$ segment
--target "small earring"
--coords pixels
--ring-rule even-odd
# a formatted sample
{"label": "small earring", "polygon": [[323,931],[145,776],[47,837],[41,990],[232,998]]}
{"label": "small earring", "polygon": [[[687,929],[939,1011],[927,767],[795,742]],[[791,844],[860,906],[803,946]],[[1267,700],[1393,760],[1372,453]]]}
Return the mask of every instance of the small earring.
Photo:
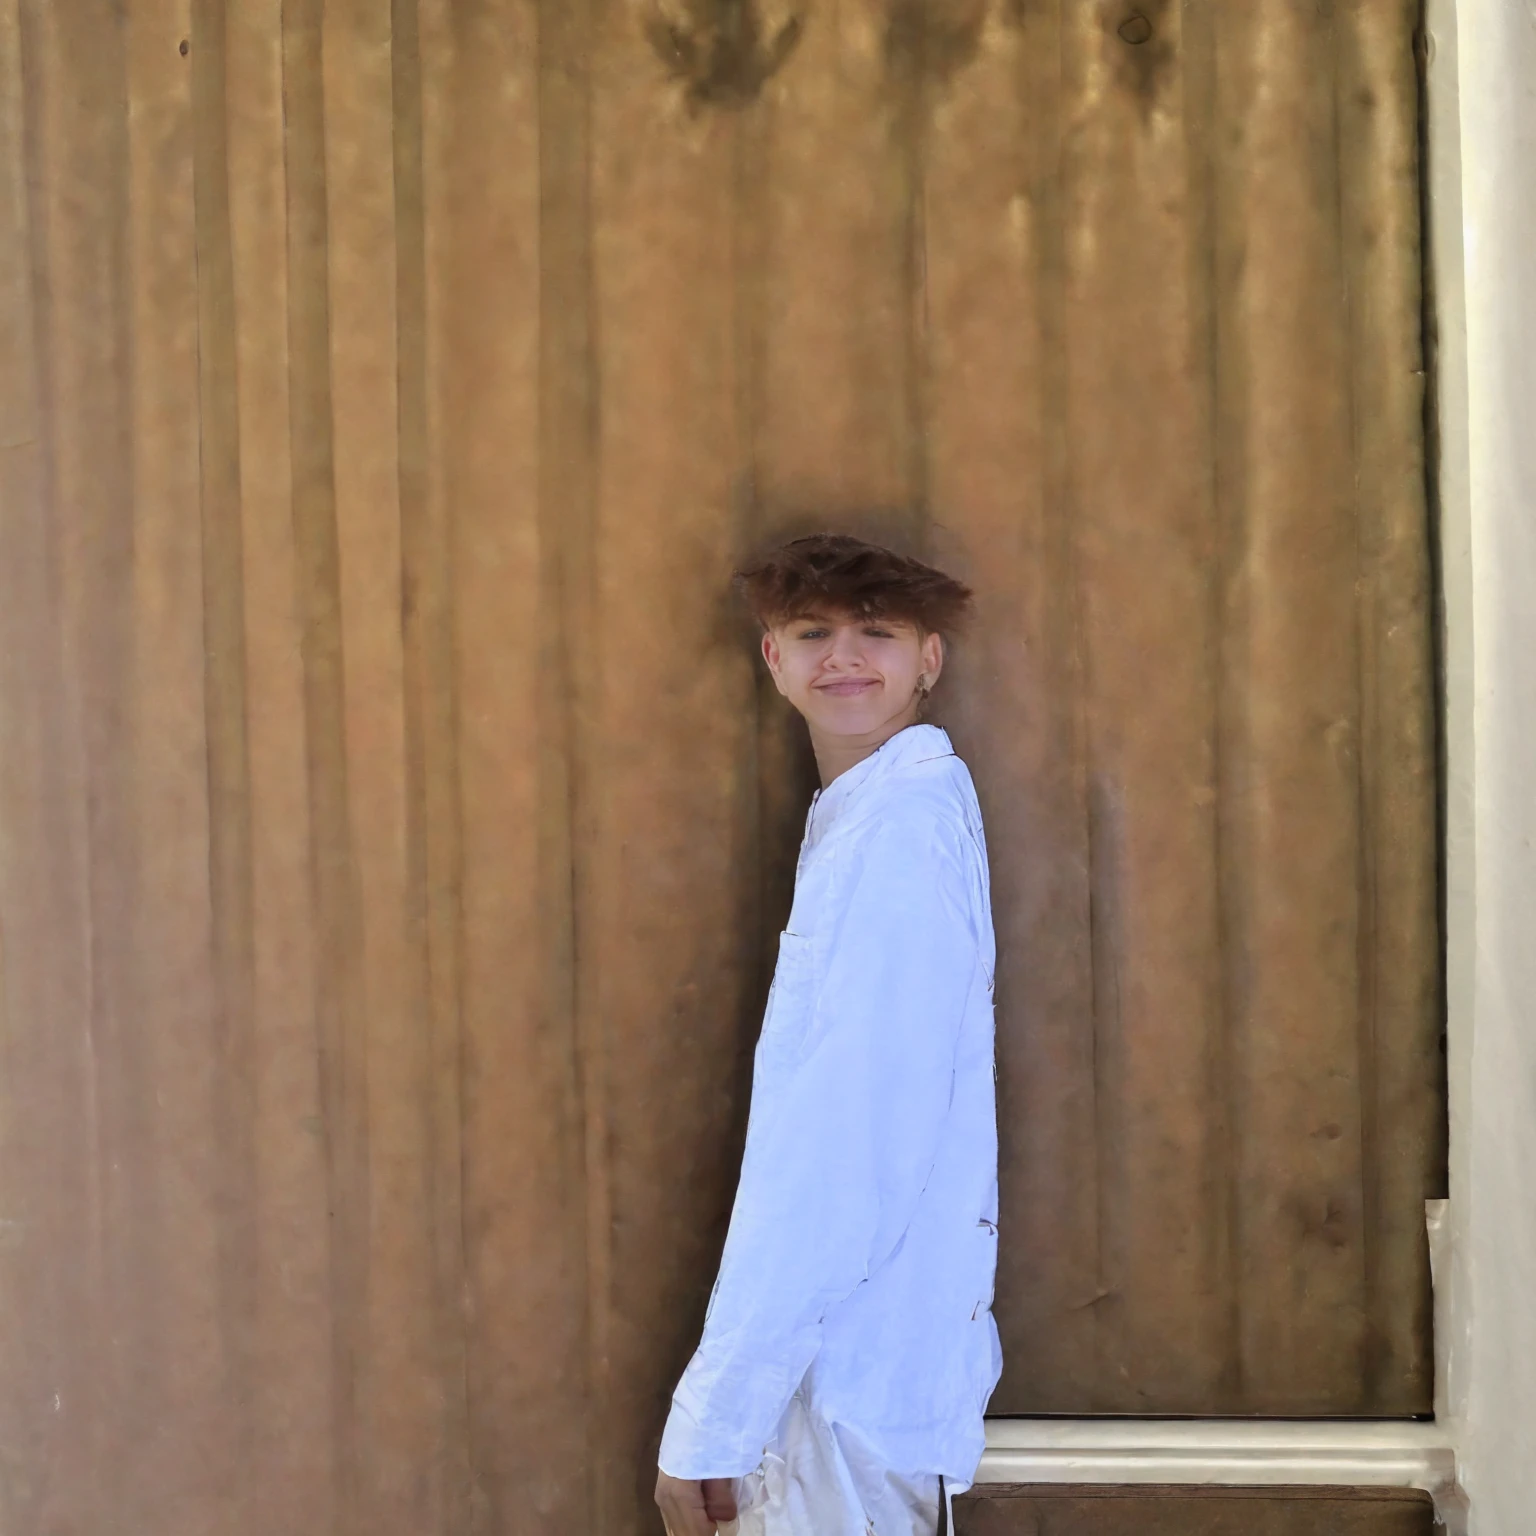
{"label": "small earring", "polygon": [[928,680],[926,675],[920,675],[917,681],[917,691],[920,698],[926,698],[930,690]]}

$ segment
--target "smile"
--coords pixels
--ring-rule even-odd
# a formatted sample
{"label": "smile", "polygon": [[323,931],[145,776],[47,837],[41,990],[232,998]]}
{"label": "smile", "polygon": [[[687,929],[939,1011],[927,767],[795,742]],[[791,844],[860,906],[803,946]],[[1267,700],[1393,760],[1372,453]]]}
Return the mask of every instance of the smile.
{"label": "smile", "polygon": [[816,685],[817,690],[839,696],[854,696],[878,686],[878,680],[869,678],[855,678],[853,679],[844,679]]}

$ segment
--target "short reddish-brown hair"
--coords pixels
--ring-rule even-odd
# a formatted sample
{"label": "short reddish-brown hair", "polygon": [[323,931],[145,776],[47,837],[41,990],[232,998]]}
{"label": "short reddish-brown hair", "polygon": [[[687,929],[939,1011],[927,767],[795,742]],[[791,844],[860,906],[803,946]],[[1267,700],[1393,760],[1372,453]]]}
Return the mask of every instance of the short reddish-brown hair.
{"label": "short reddish-brown hair", "polygon": [[819,533],[795,539],[734,574],[736,587],[760,623],[767,627],[816,611],[851,615],[859,619],[883,618],[908,621],[926,633],[951,634],[969,614],[972,590],[958,580],[919,561],[847,534]]}

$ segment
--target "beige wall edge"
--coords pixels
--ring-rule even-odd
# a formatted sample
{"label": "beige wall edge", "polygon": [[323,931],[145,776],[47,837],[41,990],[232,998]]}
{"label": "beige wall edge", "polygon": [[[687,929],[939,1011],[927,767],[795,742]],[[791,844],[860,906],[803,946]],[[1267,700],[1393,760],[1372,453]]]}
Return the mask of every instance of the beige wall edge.
{"label": "beige wall edge", "polygon": [[1429,70],[1430,220],[1439,336],[1440,536],[1444,610],[1450,1170],[1448,1241],[1438,1298],[1442,1419],[1452,1433],[1469,1505],[1471,1536],[1526,1536],[1536,1504],[1536,1460],[1529,1455],[1536,1418],[1536,1310],[1530,1303],[1536,1267],[1536,1206],[1529,1187],[1536,1160],[1536,945],[1536,718],[1532,682],[1536,642],[1536,421],[1536,303],[1528,277],[1536,257],[1536,9],[1522,0],[1428,0],[1426,20],[1434,43]]}
{"label": "beige wall edge", "polygon": [[1455,1483],[1454,1451],[1444,1430],[1438,1424],[1289,1422],[1198,1420],[1189,1421],[995,1420],[988,1424],[988,1444],[978,1474],[977,1483],[1168,1484],[1251,1486],[1312,1485],[1419,1488],[1439,1496]]}

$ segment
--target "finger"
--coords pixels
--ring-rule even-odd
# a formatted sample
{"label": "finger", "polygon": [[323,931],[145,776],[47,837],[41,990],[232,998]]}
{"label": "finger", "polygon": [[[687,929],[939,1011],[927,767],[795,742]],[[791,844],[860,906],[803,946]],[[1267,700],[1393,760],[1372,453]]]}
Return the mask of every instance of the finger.
{"label": "finger", "polygon": [[705,1479],[702,1487],[705,1511],[709,1518],[719,1523],[736,1519],[738,1511],[733,1479]]}

